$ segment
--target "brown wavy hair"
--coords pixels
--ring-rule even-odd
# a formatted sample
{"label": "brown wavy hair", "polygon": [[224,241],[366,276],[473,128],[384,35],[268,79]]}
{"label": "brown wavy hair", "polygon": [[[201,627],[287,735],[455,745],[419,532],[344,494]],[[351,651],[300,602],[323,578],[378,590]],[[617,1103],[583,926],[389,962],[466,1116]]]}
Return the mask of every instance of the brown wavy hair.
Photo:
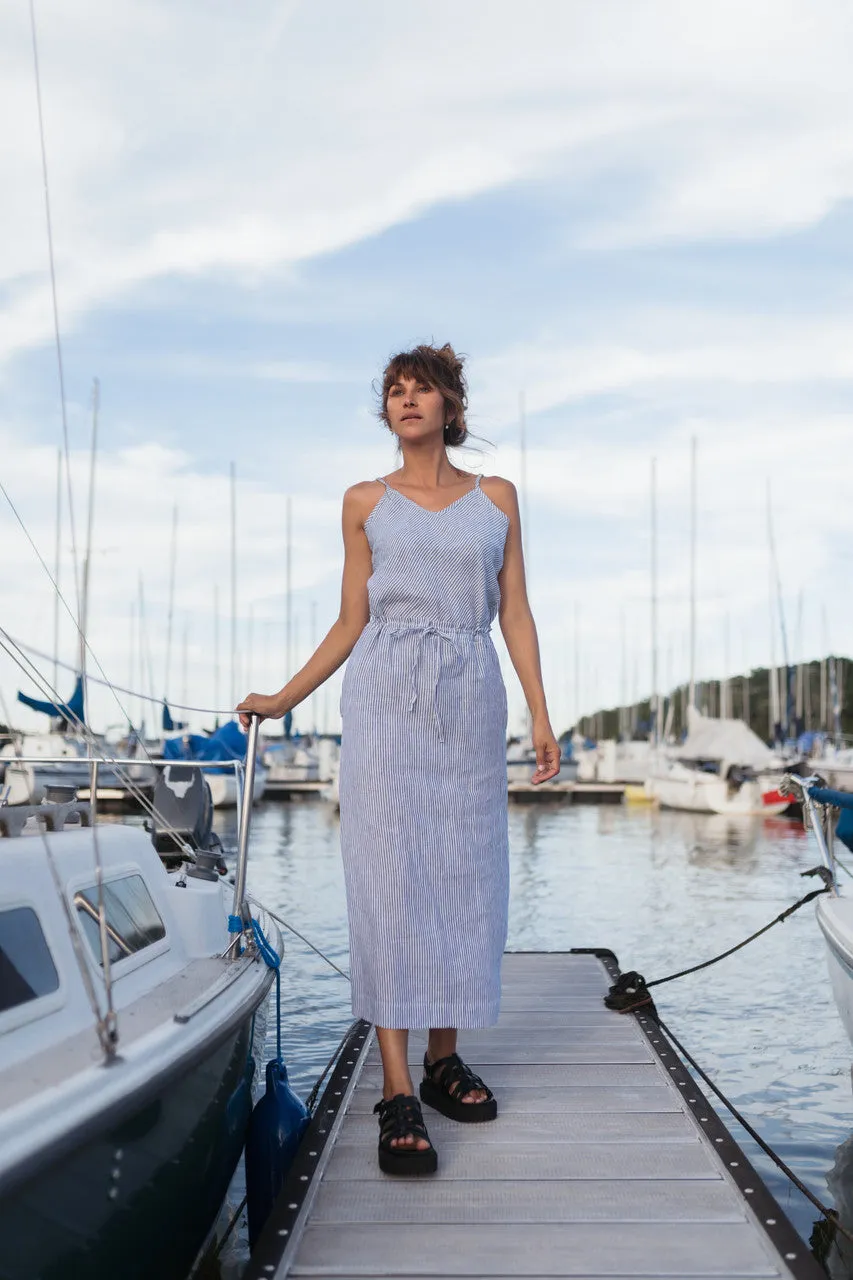
{"label": "brown wavy hair", "polygon": [[409,351],[396,354],[388,362],[383,373],[379,417],[390,428],[387,410],[388,395],[392,386],[404,378],[412,378],[441,392],[450,417],[444,428],[444,444],[450,446],[461,446],[469,436],[466,421],[467,399],[467,384],[464,372],[464,357],[457,354],[449,343],[439,348],[422,343]]}

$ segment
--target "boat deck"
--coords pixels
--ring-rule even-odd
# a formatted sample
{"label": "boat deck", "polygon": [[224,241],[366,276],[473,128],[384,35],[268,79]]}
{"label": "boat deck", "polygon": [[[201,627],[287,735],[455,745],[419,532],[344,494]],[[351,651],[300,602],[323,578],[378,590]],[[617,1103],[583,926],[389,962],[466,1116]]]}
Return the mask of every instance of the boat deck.
{"label": "boat deck", "polygon": [[[371,1111],[382,1090],[378,1049],[367,1023],[352,1037],[319,1107],[278,1203],[253,1254],[247,1277],[463,1277],[729,1277],[816,1277],[825,1275],[690,1077],[652,1018],[606,1011],[601,998],[619,971],[610,952],[588,953],[510,953],[505,957],[501,1022],[487,1031],[465,1033],[460,1049],[499,1096],[498,1121],[477,1125],[457,1125],[425,1107],[425,1119],[439,1155],[439,1172],[430,1178],[402,1179],[381,1175],[376,1160],[377,1122]],[[426,1036],[413,1034],[410,1054],[417,1081]]]}

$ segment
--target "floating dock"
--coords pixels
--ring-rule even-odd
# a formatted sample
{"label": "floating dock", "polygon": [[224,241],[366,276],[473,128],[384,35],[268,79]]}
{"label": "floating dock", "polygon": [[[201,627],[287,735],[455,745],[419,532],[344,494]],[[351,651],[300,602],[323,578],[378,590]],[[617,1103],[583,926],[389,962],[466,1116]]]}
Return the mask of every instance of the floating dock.
{"label": "floating dock", "polygon": [[508,798],[517,803],[559,802],[575,804],[621,804],[625,797],[625,785],[617,783],[579,782],[564,782],[556,781],[535,785],[529,782],[516,782],[508,784]]}
{"label": "floating dock", "polygon": [[322,793],[330,787],[330,781],[311,780],[307,781],[272,781],[268,780],[265,787],[264,796],[266,798],[287,800],[309,798],[322,798]]}
{"label": "floating dock", "polygon": [[[381,1094],[381,1063],[371,1027],[362,1022],[351,1036],[308,1130],[282,1194],[252,1255],[245,1280],[293,1277],[429,1278],[448,1277],[679,1277],[794,1277],[815,1280],[826,1276],[689,1075],[650,1014],[622,1015],[606,1010],[601,999],[619,972],[611,952],[511,953],[505,956],[501,1021],[489,1031],[462,1033],[460,1051],[498,1096],[499,1116],[493,1123],[460,1126],[424,1107],[425,1120],[439,1157],[438,1174],[424,1179],[392,1178],[379,1173],[376,1154],[378,1127],[371,1110]],[[426,1035],[412,1033],[412,1078],[419,1080]]]}

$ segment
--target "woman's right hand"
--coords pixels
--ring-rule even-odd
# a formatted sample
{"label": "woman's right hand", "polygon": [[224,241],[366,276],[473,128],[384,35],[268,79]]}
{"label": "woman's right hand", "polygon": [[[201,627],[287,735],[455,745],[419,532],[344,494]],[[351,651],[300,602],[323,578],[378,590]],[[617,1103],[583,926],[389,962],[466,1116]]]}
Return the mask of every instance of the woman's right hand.
{"label": "woman's right hand", "polygon": [[278,695],[266,695],[251,693],[237,705],[236,710],[239,714],[239,720],[242,727],[247,731],[250,724],[251,715],[257,715],[261,721],[266,718],[280,718],[285,712],[279,701]]}

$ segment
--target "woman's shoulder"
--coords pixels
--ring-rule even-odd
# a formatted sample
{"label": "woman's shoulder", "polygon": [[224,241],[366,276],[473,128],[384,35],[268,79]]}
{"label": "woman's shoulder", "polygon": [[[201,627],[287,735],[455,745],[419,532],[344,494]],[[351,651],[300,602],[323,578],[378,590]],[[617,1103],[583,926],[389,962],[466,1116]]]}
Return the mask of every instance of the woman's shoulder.
{"label": "woman's shoulder", "polygon": [[343,496],[343,508],[345,515],[350,514],[363,524],[385,492],[385,487],[379,479],[358,482],[347,488]]}
{"label": "woman's shoulder", "polygon": [[480,488],[493,503],[510,518],[518,509],[518,501],[516,487],[511,481],[499,476],[482,476],[480,483]]}

